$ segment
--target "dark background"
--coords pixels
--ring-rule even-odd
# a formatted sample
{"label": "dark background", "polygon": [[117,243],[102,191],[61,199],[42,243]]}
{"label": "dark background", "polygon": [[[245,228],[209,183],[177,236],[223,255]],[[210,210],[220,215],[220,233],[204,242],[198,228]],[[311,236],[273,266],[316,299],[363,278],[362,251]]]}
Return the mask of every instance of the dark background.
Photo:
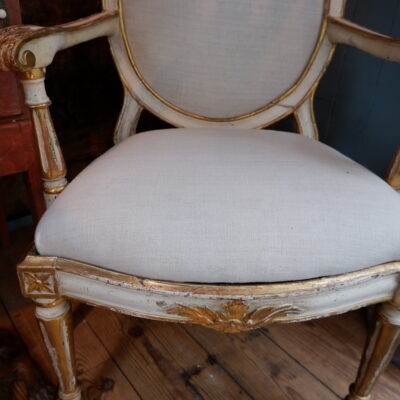
{"label": "dark background", "polygon": [[[398,98],[400,91],[400,65],[377,59],[359,51],[345,46],[339,46],[332,61],[318,88],[315,99],[315,109],[321,140],[369,168],[380,176],[384,176],[399,141],[400,110]],[[61,52],[57,55],[53,64],[48,68],[46,84],[49,96],[53,102],[51,109],[56,129],[63,148],[68,168],[68,179],[72,178],[91,161],[111,146],[113,130],[122,104],[122,87],[111,57],[107,40],[100,38]],[[23,23],[47,26],[67,22],[101,11],[101,0],[20,0]],[[385,34],[400,37],[400,0],[348,0],[346,14],[349,19]],[[168,126],[147,113],[143,113],[139,125],[139,131]],[[11,213],[17,213],[24,209],[24,201],[16,195],[12,202],[8,202]]]}

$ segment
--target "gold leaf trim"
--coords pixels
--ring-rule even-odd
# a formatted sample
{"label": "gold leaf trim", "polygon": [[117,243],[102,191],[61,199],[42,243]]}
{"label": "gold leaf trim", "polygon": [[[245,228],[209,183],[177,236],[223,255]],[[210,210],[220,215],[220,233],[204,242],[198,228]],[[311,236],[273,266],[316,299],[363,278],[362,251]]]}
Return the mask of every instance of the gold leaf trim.
{"label": "gold leaf trim", "polygon": [[18,267],[18,274],[22,293],[25,297],[36,298],[55,298],[59,295],[57,282],[54,269],[42,267],[43,268],[30,268]]}
{"label": "gold leaf trim", "polygon": [[204,326],[229,333],[234,333],[254,329],[272,323],[278,318],[284,317],[290,314],[297,314],[302,310],[291,305],[284,305],[276,307],[262,307],[249,311],[249,306],[244,304],[242,300],[233,300],[223,305],[223,311],[214,311],[207,307],[191,307],[183,305],[178,305],[167,310],[168,314],[173,314],[187,318],[187,322]]}

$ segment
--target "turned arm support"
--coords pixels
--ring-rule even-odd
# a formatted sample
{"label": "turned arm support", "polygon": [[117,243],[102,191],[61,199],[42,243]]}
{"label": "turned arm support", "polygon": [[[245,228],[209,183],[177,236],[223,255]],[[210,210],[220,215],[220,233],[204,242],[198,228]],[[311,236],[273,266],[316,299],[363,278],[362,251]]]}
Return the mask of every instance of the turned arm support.
{"label": "turned arm support", "polygon": [[44,68],[51,64],[56,53],[61,50],[68,48],[83,42],[103,36],[111,36],[118,30],[118,17],[115,12],[104,12],[68,23],[51,27],[42,27],[26,25],[21,25],[11,26],[0,30],[0,71],[7,71],[26,72],[36,68]]}
{"label": "turned arm support", "polygon": [[396,38],[384,35],[361,26],[343,18],[329,17],[328,24],[327,34],[330,41],[335,44],[346,44],[368,53],[379,58],[395,62],[400,62],[400,38]]}
{"label": "turned arm support", "polygon": [[25,102],[31,111],[40,157],[45,200],[48,206],[67,185],[65,164],[51,117],[49,109],[51,102],[46,93],[44,82],[45,76],[45,69],[52,61],[57,51],[103,36],[111,36],[116,33],[119,28],[117,14],[113,12],[103,12],[98,14],[69,23],[52,27],[23,26],[12,26],[0,30],[0,71],[13,71],[17,73],[25,92]]}

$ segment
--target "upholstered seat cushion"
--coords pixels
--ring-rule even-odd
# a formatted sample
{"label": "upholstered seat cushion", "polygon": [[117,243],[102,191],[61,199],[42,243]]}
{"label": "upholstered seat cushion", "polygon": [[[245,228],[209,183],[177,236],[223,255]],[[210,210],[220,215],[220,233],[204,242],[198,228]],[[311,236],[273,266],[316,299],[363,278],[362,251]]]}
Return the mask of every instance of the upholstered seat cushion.
{"label": "upholstered seat cushion", "polygon": [[171,129],[141,133],[129,138],[102,155],[72,181],[44,215],[36,230],[36,245],[40,254],[64,257],[143,277],[190,282],[265,282],[298,280],[344,273],[386,262],[400,259],[400,196],[382,180],[357,163],[319,142],[291,133],[226,129]]}

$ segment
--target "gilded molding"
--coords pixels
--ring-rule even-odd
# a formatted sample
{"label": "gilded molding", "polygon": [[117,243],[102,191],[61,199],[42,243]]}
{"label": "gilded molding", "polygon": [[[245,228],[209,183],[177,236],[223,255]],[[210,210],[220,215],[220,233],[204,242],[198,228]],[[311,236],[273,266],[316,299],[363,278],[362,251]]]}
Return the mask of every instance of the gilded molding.
{"label": "gilded molding", "polygon": [[59,298],[59,291],[54,267],[18,267],[18,276],[21,290],[23,295],[32,299],[39,298]]}
{"label": "gilded molding", "polygon": [[[389,363],[400,342],[400,326],[394,325],[387,320],[384,316],[378,314],[375,324],[370,334],[358,372],[356,382],[350,388],[350,394],[345,400],[370,400],[374,385]],[[386,307],[387,303],[382,306]]]}
{"label": "gilded molding", "polygon": [[[114,27],[104,26],[104,31],[94,32],[88,32],[91,28],[117,17],[115,13],[106,11],[75,21],[51,27],[44,27],[28,25],[17,25],[4,28],[0,30],[0,71],[5,71],[28,72],[37,66],[42,67],[49,64],[57,51],[88,40],[101,36],[107,36],[114,33]],[[69,35],[71,40],[62,41],[50,49],[47,47],[46,51],[41,51],[37,54],[33,51],[27,50],[21,53],[24,45],[36,39],[48,37],[56,34],[62,34]],[[87,35],[82,35],[82,38],[73,38],[70,34],[78,31],[87,32]],[[46,56],[46,62],[42,63],[41,56]]]}
{"label": "gilded molding", "polygon": [[18,74],[24,88],[27,106],[30,108],[36,135],[36,140],[39,152],[42,170],[42,176],[45,198],[47,205],[51,204],[54,199],[67,185],[66,174],[66,166],[50,113],[49,108],[51,102],[46,93],[44,83],[45,73],[44,68],[35,68],[28,72]]}
{"label": "gilded molding", "polygon": [[[355,394],[351,393],[344,399],[347,400],[371,400],[371,396],[359,396]],[[352,390],[352,388],[349,389]]]}
{"label": "gilded molding", "polygon": [[[118,11],[120,20],[121,34],[122,38],[128,58],[135,73],[145,88],[157,99],[166,106],[173,110],[189,117],[210,122],[230,122],[237,121],[252,117],[265,111],[281,102],[298,88],[304,80],[312,67],[321,47],[327,32],[330,0],[326,0],[324,14],[321,21],[321,25],[319,34],[315,44],[314,49],[305,67],[294,84],[275,99],[267,104],[249,113],[227,118],[219,118],[209,117],[190,112],[174,105],[162,96],[155,90],[151,86],[144,78],[137,65],[133,56],[126,33],[123,5],[123,0],[118,0]],[[329,62],[332,54],[329,55],[327,62]],[[269,122],[268,124],[264,124],[264,126],[272,124]],[[320,78],[319,76],[316,81],[318,82]],[[278,120],[282,118],[281,115]],[[154,112],[150,109],[153,114]]]}
{"label": "gilded molding", "polygon": [[30,70],[25,72],[19,72],[17,73],[17,77],[21,80],[29,80],[40,79],[45,77],[45,72],[43,68],[34,68]]}
{"label": "gilded molding", "polygon": [[43,29],[42,27],[27,25],[17,25],[4,28],[0,31],[0,71],[19,71],[23,72],[34,68],[36,60],[34,54],[28,51],[20,56],[20,52],[21,48],[34,34]]}
{"label": "gilded molding", "polygon": [[76,377],[76,363],[74,351],[73,323],[72,318],[71,305],[68,300],[62,300],[62,302],[56,304],[52,307],[42,308],[42,304],[37,304],[36,313],[41,331],[60,385],[59,390],[59,396],[60,400],[81,400],[81,389]]}
{"label": "gilded molding", "polygon": [[223,311],[215,311],[207,307],[191,307],[183,305],[178,305],[167,310],[168,314],[174,314],[188,319],[185,322],[204,326],[228,333],[235,333],[258,328],[272,323],[278,318],[287,316],[291,314],[296,314],[300,312],[298,308],[290,305],[286,305],[275,307],[260,307],[250,311],[249,306],[245,304],[242,300],[233,300],[223,305]]}

